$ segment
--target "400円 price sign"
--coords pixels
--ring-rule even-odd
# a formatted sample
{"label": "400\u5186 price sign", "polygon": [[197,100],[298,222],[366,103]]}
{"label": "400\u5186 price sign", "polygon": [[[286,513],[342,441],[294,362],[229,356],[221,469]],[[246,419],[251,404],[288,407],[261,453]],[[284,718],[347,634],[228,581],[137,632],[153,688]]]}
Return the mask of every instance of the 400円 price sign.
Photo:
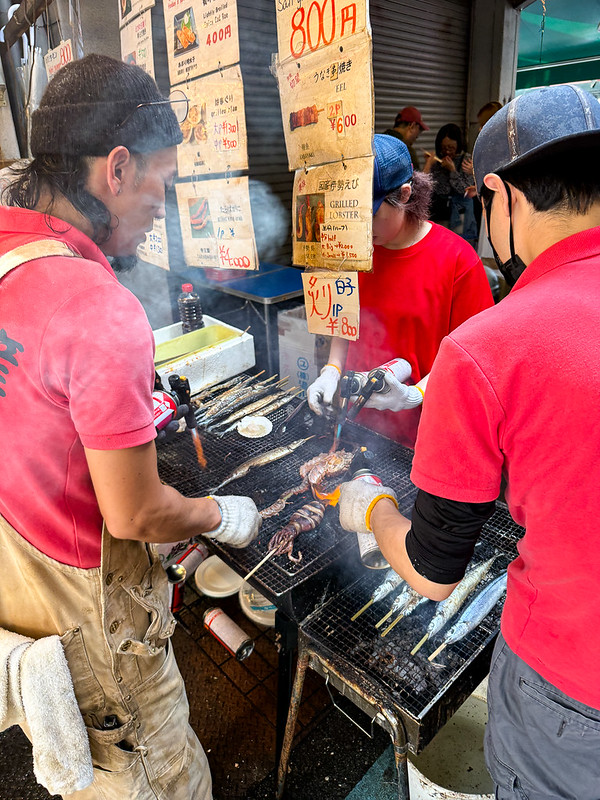
{"label": "400\u5186 price sign", "polygon": [[356,273],[305,272],[302,276],[308,331],[312,333],[354,340],[359,339],[359,318],[360,314],[359,303],[358,277]]}
{"label": "400\u5186 price sign", "polygon": [[250,204],[248,177],[237,177],[228,179],[195,181],[176,184],[176,189],[184,254],[187,266],[251,270],[259,269]]}

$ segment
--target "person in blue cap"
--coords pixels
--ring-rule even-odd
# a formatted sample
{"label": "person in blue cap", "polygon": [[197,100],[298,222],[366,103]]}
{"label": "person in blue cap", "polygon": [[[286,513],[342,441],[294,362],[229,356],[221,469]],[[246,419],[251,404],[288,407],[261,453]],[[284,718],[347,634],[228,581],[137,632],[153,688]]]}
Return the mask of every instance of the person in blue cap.
{"label": "person in blue cap", "polygon": [[600,169],[597,156],[600,145],[600,103],[576,86],[562,85],[525,93],[497,112],[481,130],[474,149],[474,170],[492,248],[500,269],[513,289],[498,305],[470,319],[444,339],[431,373],[410,478],[420,488],[410,523],[384,495],[392,490],[355,481],[341,486],[340,523],[353,532],[371,528],[386,559],[418,592],[437,601],[448,597],[463,576],[485,521],[491,516],[504,478],[506,502],[513,519],[524,528],[516,558],[509,564],[507,594],[489,676],[485,755],[498,800],[598,800],[600,793],[600,637],[598,633],[600,557],[597,474],[600,428],[597,420],[600,389]]}
{"label": "person in blue cap", "polygon": [[344,368],[366,372],[398,356],[404,361],[403,383],[388,375],[390,391],[372,396],[358,416],[360,423],[410,447],[414,446],[427,377],[443,337],[471,316],[493,304],[490,288],[481,262],[474,250],[461,237],[428,220],[432,186],[430,177],[414,171],[406,145],[395,137],[377,133],[373,138],[374,161],[373,204],[373,272],[359,274],[360,339],[352,343],[340,338],[333,339],[328,362],[308,390],[308,402],[314,413],[321,414],[330,409]]}

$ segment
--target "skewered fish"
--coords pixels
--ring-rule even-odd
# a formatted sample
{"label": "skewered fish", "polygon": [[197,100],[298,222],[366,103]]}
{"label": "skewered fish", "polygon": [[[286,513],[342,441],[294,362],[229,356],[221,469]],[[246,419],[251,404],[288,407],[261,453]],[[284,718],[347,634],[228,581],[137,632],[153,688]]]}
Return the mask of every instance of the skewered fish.
{"label": "skewered fish", "polygon": [[269,464],[285,457],[290,454],[302,445],[314,437],[310,436],[303,439],[297,440],[289,444],[280,446],[271,450],[254,457],[244,462],[240,465],[226,478],[217,486],[209,490],[207,494],[213,494],[226,485],[246,475],[252,468]]}
{"label": "skewered fish", "polygon": [[427,602],[428,602],[428,598],[416,592],[414,593],[403,607],[399,615],[394,620],[381,634],[382,638],[386,636],[395,626],[400,620],[409,615],[418,607]]}
{"label": "skewered fish", "polygon": [[411,656],[415,654],[425,642],[429,638],[435,635],[459,610],[472,590],[484,579],[495,560],[496,555],[489,559],[470,569],[448,597],[437,605],[436,611],[429,624],[425,635],[411,652]]}
{"label": "skewered fish", "polygon": [[235,429],[238,421],[245,416],[250,416],[261,410],[261,416],[265,416],[272,411],[284,405],[292,400],[301,389],[294,389],[293,393],[281,391],[256,400],[248,405],[244,406],[228,416],[227,418],[216,423],[214,427],[219,427],[225,425],[230,426],[221,431],[214,431],[214,428],[210,428],[211,432],[215,432],[220,436]]}
{"label": "skewered fish", "polygon": [[296,558],[293,554],[293,546],[295,538],[302,532],[313,530],[319,525],[322,520],[327,503],[314,499],[296,510],[291,516],[287,524],[276,533],[272,537],[268,544],[268,551],[274,551],[275,556],[286,553],[291,561],[298,563],[303,559],[300,551]]}
{"label": "skewered fish", "polygon": [[444,647],[461,639],[475,628],[487,615],[506,592],[507,582],[507,573],[505,572],[489,583],[481,592],[480,591],[465,608],[456,622],[447,632],[441,645],[429,656],[428,661],[433,660]]}
{"label": "skewered fish", "polygon": [[266,393],[273,387],[267,385],[273,380],[273,377],[257,383],[253,386],[239,386],[227,393],[210,405],[207,411],[202,415],[197,417],[198,423],[204,426],[215,422],[220,416],[230,413],[236,405],[245,404],[254,400]]}
{"label": "skewered fish", "polygon": [[422,596],[414,590],[409,584],[405,584],[405,585],[400,593],[393,602],[388,612],[376,623],[375,627],[378,628],[382,626],[390,616],[396,612],[402,612],[404,608],[415,595],[419,597]]}
{"label": "skewered fish", "polygon": [[351,621],[354,621],[374,603],[386,597],[395,589],[406,583],[393,569],[389,569],[386,573],[382,582],[374,589],[368,602],[357,612],[351,617]]}
{"label": "skewered fish", "polygon": [[233,387],[240,383],[243,379],[243,377],[238,375],[224,382],[210,384],[203,389],[192,398],[191,403],[193,407],[198,409],[203,405],[201,401],[207,397],[213,397],[214,395]]}

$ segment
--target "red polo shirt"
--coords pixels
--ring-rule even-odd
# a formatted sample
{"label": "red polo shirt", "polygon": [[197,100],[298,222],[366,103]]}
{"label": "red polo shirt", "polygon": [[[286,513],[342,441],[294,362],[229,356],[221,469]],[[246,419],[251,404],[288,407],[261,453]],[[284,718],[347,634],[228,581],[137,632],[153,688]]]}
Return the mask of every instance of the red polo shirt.
{"label": "red polo shirt", "polygon": [[0,255],[37,239],[57,239],[70,245],[82,258],[59,257],[39,258],[10,271],[0,282],[0,427],[2,434],[2,457],[0,461],[0,513],[35,547],[60,562],[87,569],[100,565],[101,518],[85,458],[84,446],[91,449],[121,449],[146,443],[155,437],[151,394],[154,380],[153,335],[142,306],[132,293],[119,283],[102,252],[84,233],[58,220],[30,210],[0,207]]}
{"label": "red polo shirt", "polygon": [[511,649],[542,676],[576,700],[600,709],[600,638],[598,634],[600,562],[600,530],[598,524],[598,465],[600,454],[599,400],[600,396],[600,227],[570,237],[549,248],[530,264],[509,295],[496,306],[466,322],[444,340],[429,380],[416,447],[412,478],[415,484],[428,492],[451,500],[480,503],[497,498],[503,471],[508,481],[507,501],[513,518],[527,530],[518,546],[519,555],[509,567],[507,596],[502,619],[502,632]]}

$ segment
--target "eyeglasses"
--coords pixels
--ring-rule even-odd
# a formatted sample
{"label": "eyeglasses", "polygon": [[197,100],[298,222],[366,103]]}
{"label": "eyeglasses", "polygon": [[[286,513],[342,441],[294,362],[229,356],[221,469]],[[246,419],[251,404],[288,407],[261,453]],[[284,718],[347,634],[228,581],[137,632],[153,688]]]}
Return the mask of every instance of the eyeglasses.
{"label": "eyeglasses", "polygon": [[189,108],[189,99],[182,90],[173,90],[170,94],[168,99],[147,102],[138,104],[125,118],[117,127],[122,129],[135,113],[141,108],[159,106],[170,105],[179,125],[183,123],[187,117]]}

